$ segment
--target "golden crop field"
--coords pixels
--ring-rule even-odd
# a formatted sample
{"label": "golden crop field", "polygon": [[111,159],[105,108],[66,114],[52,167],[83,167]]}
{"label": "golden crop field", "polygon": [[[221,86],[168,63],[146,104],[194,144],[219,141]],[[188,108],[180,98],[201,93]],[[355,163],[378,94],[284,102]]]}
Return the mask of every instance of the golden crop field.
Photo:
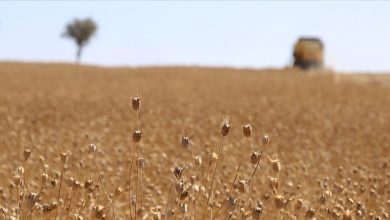
{"label": "golden crop field", "polygon": [[57,64],[36,64],[0,63],[0,216],[5,219],[190,219],[198,220],[217,219],[389,219],[390,208],[390,88],[384,84],[351,80],[353,76],[339,76],[330,74],[305,74],[295,70],[247,70],[200,68],[104,68]]}

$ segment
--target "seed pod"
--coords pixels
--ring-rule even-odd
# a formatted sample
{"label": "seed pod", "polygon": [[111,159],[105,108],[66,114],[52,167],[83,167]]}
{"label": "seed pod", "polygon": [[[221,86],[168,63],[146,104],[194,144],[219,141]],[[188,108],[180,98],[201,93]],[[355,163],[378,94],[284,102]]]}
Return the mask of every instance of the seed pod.
{"label": "seed pod", "polygon": [[179,207],[180,207],[180,211],[185,214],[186,212],[187,214],[188,208],[187,204],[183,203],[185,204],[180,204]]}
{"label": "seed pod", "polygon": [[78,214],[74,214],[74,216],[75,220],[83,220],[85,219],[81,216],[83,215]]}
{"label": "seed pod", "polygon": [[73,190],[77,190],[77,189],[81,188],[81,182],[77,181],[76,179],[73,183],[72,188]]}
{"label": "seed pod", "polygon": [[20,186],[22,182],[22,177],[18,175],[15,175],[13,178],[14,183],[16,186]]}
{"label": "seed pod", "polygon": [[261,158],[261,154],[257,152],[252,152],[251,159],[251,163],[255,165],[258,163],[259,163],[259,162]]}
{"label": "seed pod", "polygon": [[115,192],[115,196],[118,196],[122,194],[123,190],[121,187],[117,187],[119,188],[116,188]]}
{"label": "seed pod", "polygon": [[84,188],[88,189],[86,188],[88,188],[93,184],[93,180],[92,179],[88,179],[85,181]]}
{"label": "seed pod", "polygon": [[97,148],[98,147],[94,144],[89,144],[88,147],[90,153],[92,153],[96,152]]}
{"label": "seed pod", "polygon": [[261,139],[262,143],[265,145],[269,144],[270,140],[270,137],[268,135],[264,135]]}
{"label": "seed pod", "polygon": [[237,203],[237,199],[232,196],[229,196],[226,201],[226,203],[229,209],[232,209]]}
{"label": "seed pod", "polygon": [[230,131],[230,127],[228,119],[227,119],[225,120],[224,120],[221,132],[222,136],[226,136],[229,132]]}
{"label": "seed pod", "polygon": [[182,136],[181,144],[183,148],[187,149],[191,147],[191,138],[193,137],[189,136]]}
{"label": "seed pod", "polygon": [[41,177],[42,185],[46,185],[45,184],[48,178],[48,174],[46,173],[42,173]]}
{"label": "seed pod", "polygon": [[175,188],[176,192],[179,194],[184,193],[182,192],[186,191],[185,189],[184,182],[182,181],[178,181],[177,183],[176,181]]}
{"label": "seed pod", "polygon": [[178,178],[178,181],[181,177],[184,170],[184,168],[177,166],[175,166],[174,170],[174,174],[177,180]]}
{"label": "seed pod", "polygon": [[297,211],[298,211],[305,207],[305,205],[302,199],[298,199],[295,205],[296,212]]}
{"label": "seed pod", "polygon": [[238,182],[237,187],[240,192],[243,193],[247,191],[248,191],[249,187],[249,182],[244,180],[242,180]]}
{"label": "seed pod", "polygon": [[273,190],[278,188],[279,184],[279,182],[278,178],[268,176],[268,183],[269,187]]}
{"label": "seed pod", "polygon": [[52,179],[51,178],[50,183],[52,186],[53,187],[55,187],[57,184],[57,180],[56,179]]}
{"label": "seed pod", "polygon": [[24,167],[20,166],[19,168],[18,166],[18,171],[19,175],[24,175],[25,171]]}
{"label": "seed pod", "polygon": [[188,190],[183,191],[180,195],[180,200],[185,200],[188,196],[189,194]]}
{"label": "seed pod", "polygon": [[250,137],[252,133],[252,126],[249,124],[245,124],[247,125],[243,125],[243,133],[245,137]]}
{"label": "seed pod", "polygon": [[27,161],[30,157],[31,153],[31,149],[28,148],[24,150],[23,155],[25,161]]}
{"label": "seed pod", "polygon": [[39,198],[39,193],[34,193],[32,192],[28,194],[27,197],[27,209],[31,212],[32,209],[38,200]]}
{"label": "seed pod", "polygon": [[219,158],[218,154],[214,152],[212,154],[211,152],[210,159],[210,164],[213,162],[217,161]]}
{"label": "seed pod", "polygon": [[277,209],[281,209],[286,207],[288,202],[282,195],[275,195],[274,198],[274,204]]}
{"label": "seed pod", "polygon": [[202,164],[202,158],[199,156],[195,156],[193,157],[196,165],[199,166]]}
{"label": "seed pod", "polygon": [[270,158],[267,154],[267,156],[272,165],[272,169],[273,167],[274,172],[279,173],[281,170],[281,163],[279,159],[274,159]]}
{"label": "seed pod", "polygon": [[259,220],[261,216],[262,212],[263,214],[263,209],[264,208],[257,206],[253,208],[252,211],[252,219],[255,220]]}
{"label": "seed pod", "polygon": [[133,141],[136,143],[140,142],[141,139],[143,134],[142,130],[135,130],[133,134]]}
{"label": "seed pod", "polygon": [[145,159],[141,157],[138,159],[138,165],[140,169],[143,169],[145,165]]}
{"label": "seed pod", "polygon": [[353,220],[354,219],[352,215],[350,209],[349,211],[348,209],[344,211],[343,215],[342,220]]}
{"label": "seed pod", "polygon": [[62,163],[66,163],[68,160],[69,154],[71,153],[67,152],[61,152],[60,157],[61,157],[61,161]]}
{"label": "seed pod", "polygon": [[311,208],[309,209],[308,209],[305,216],[310,219],[312,219],[314,217],[315,213],[315,209]]}
{"label": "seed pod", "polygon": [[75,179],[73,177],[69,177],[67,181],[67,186],[70,188],[74,186]]}
{"label": "seed pod", "polygon": [[93,208],[94,212],[96,218],[101,219],[104,217],[104,211],[105,207],[101,205],[99,205]]}
{"label": "seed pod", "polygon": [[132,100],[132,106],[133,110],[138,111],[140,110],[141,100],[139,97],[133,97]]}
{"label": "seed pod", "polygon": [[41,210],[42,214],[45,214],[43,215],[51,213],[52,211],[58,208],[59,204],[59,203],[55,201],[51,201],[53,202],[47,203],[42,205]]}

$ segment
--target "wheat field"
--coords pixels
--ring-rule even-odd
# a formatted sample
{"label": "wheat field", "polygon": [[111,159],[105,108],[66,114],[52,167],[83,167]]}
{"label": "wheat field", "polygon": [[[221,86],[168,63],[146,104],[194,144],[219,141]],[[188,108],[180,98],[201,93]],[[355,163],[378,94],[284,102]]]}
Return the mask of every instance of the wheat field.
{"label": "wheat field", "polygon": [[340,76],[336,74],[306,74],[296,70],[256,70],[186,67],[144,68],[106,68],[58,64],[38,64],[0,63],[0,218],[7,219],[269,219],[388,219],[390,210],[390,88],[385,84],[363,80],[351,80],[355,76]]}

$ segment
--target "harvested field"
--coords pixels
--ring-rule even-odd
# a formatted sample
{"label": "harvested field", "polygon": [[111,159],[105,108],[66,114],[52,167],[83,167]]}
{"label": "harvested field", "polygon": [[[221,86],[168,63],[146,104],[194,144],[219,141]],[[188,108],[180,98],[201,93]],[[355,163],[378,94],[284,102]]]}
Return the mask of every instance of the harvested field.
{"label": "harvested field", "polygon": [[[57,64],[36,64],[0,63],[0,180],[2,216],[8,219],[43,219],[66,218],[83,219],[226,219],[230,215],[231,219],[367,219],[388,218],[390,206],[390,88],[384,84],[350,81],[346,75],[336,79],[331,74],[307,75],[291,70],[246,70],[199,68],[104,68]],[[138,95],[142,98],[138,121],[130,99]],[[133,142],[133,133],[138,127],[143,133],[140,143]],[[223,120],[228,118],[230,129],[226,136],[221,135]],[[252,129],[247,138],[243,133],[244,124],[250,124]],[[269,135],[271,141],[266,145],[262,141],[264,135]],[[181,138],[190,137],[190,146]],[[136,164],[137,150],[141,161]],[[90,187],[85,180],[93,180]],[[252,151],[257,152],[253,157],[251,162]],[[272,163],[269,158],[279,160]]]}

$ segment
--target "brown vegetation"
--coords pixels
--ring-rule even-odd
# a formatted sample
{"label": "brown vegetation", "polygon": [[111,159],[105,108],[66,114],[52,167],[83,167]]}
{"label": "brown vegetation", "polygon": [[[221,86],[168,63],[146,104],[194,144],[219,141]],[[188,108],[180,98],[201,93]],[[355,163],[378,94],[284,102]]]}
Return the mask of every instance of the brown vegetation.
{"label": "brown vegetation", "polygon": [[111,69],[65,65],[22,64],[2,63],[0,68],[0,215],[8,219],[73,219],[227,219],[282,219],[388,219],[390,203],[390,137],[388,133],[390,129],[390,91],[388,87],[369,83],[358,83],[342,78],[336,81],[332,75],[283,74],[288,71],[264,70],[265,71],[194,68],[171,68]]}

